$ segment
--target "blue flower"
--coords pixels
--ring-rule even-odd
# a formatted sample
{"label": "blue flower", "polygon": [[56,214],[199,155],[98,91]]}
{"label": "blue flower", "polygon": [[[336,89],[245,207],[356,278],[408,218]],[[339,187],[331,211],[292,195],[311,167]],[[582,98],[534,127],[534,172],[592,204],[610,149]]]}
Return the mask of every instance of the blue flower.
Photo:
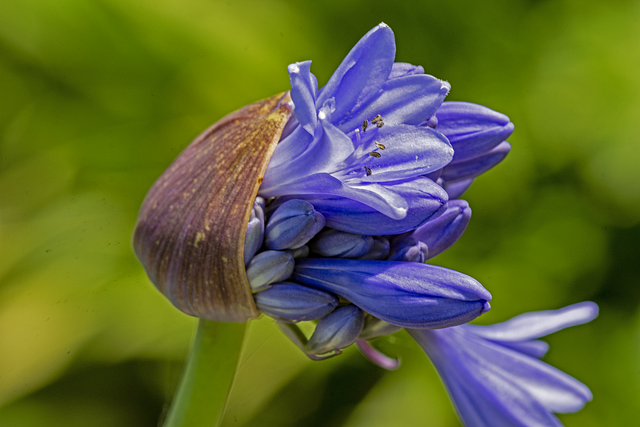
{"label": "blue flower", "polygon": [[[443,134],[431,128],[418,125],[436,113],[449,90],[449,84],[419,72],[418,68],[404,64],[394,65],[395,48],[393,32],[383,23],[364,36],[350,52],[324,87],[318,91],[317,80],[310,71],[310,61],[293,64],[289,67],[297,125],[279,143],[271,159],[259,192],[262,197],[294,196],[332,196],[350,199],[370,207],[391,219],[404,219],[410,205],[393,184],[422,180],[421,176],[441,169],[451,161],[454,153],[450,143]],[[441,206],[437,206],[423,213],[425,219],[432,216]],[[428,194],[420,197],[432,199],[434,195]]]}
{"label": "blue flower", "polygon": [[467,427],[562,426],[553,413],[565,413],[579,411],[592,397],[590,390],[583,384],[566,374],[539,360],[547,351],[549,345],[536,339],[556,331],[593,320],[598,315],[598,306],[591,302],[584,302],[553,311],[534,312],[521,315],[502,323],[490,326],[467,325],[437,330],[408,330],[411,335],[429,356],[445,384],[460,417]]}

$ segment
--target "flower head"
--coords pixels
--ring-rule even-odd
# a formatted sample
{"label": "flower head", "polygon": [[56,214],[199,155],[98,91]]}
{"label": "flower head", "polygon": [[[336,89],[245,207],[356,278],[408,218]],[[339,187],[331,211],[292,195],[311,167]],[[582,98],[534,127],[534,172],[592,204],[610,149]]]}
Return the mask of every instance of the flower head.
{"label": "flower head", "polygon": [[502,323],[490,326],[465,325],[439,330],[409,330],[411,335],[430,357],[446,386],[460,416],[467,426],[481,427],[486,426],[561,426],[560,422],[552,413],[565,413],[579,411],[592,397],[590,390],[577,380],[539,360],[548,351],[548,345],[536,339],[569,326],[585,323],[594,319],[598,313],[598,307],[592,302],[584,302],[558,310],[527,313]]}

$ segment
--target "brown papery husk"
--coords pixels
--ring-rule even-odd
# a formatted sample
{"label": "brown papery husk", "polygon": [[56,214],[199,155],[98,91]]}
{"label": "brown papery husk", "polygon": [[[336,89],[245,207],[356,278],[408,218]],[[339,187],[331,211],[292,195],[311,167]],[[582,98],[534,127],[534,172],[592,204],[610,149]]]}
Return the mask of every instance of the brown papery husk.
{"label": "brown papery husk", "polygon": [[210,320],[228,322],[243,322],[258,315],[246,274],[243,257],[245,233],[255,198],[270,159],[293,109],[288,92],[273,96],[242,108],[226,116],[198,136],[174,161],[152,186],[141,207],[133,239],[134,250],[152,282],[177,308],[190,315]]}

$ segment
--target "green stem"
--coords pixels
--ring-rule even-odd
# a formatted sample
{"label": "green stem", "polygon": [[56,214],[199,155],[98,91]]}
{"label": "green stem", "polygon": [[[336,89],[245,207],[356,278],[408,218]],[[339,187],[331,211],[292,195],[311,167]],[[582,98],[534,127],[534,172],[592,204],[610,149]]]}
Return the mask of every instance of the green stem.
{"label": "green stem", "polygon": [[216,427],[220,424],[237,368],[244,340],[246,324],[240,323],[229,323],[215,322],[201,319],[193,346],[177,392],[172,403],[163,427]]}

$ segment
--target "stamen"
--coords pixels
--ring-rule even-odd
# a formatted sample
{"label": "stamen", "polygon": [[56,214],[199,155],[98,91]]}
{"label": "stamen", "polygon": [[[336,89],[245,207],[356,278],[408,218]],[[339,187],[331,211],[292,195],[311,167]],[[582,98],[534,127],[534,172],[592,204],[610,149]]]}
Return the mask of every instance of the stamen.
{"label": "stamen", "polygon": [[380,128],[385,124],[381,121],[383,120],[381,120],[377,122],[376,125],[379,129]]}
{"label": "stamen", "polygon": [[381,156],[381,154],[377,152],[373,151],[369,153],[369,155],[376,158],[380,158]]}
{"label": "stamen", "polygon": [[366,166],[364,166],[364,168],[366,172],[366,176],[371,176],[372,172],[371,173],[371,169]]}
{"label": "stamen", "polygon": [[366,130],[368,126],[368,122],[369,124],[368,120],[364,120],[363,124],[362,125],[362,130],[363,132],[366,131]]}
{"label": "stamen", "polygon": [[375,141],[375,145],[380,149],[383,150],[387,147],[385,145],[378,143],[380,142]]}
{"label": "stamen", "polygon": [[373,118],[371,122],[373,123],[371,124],[375,124],[383,120],[383,119],[379,113],[378,115]]}

